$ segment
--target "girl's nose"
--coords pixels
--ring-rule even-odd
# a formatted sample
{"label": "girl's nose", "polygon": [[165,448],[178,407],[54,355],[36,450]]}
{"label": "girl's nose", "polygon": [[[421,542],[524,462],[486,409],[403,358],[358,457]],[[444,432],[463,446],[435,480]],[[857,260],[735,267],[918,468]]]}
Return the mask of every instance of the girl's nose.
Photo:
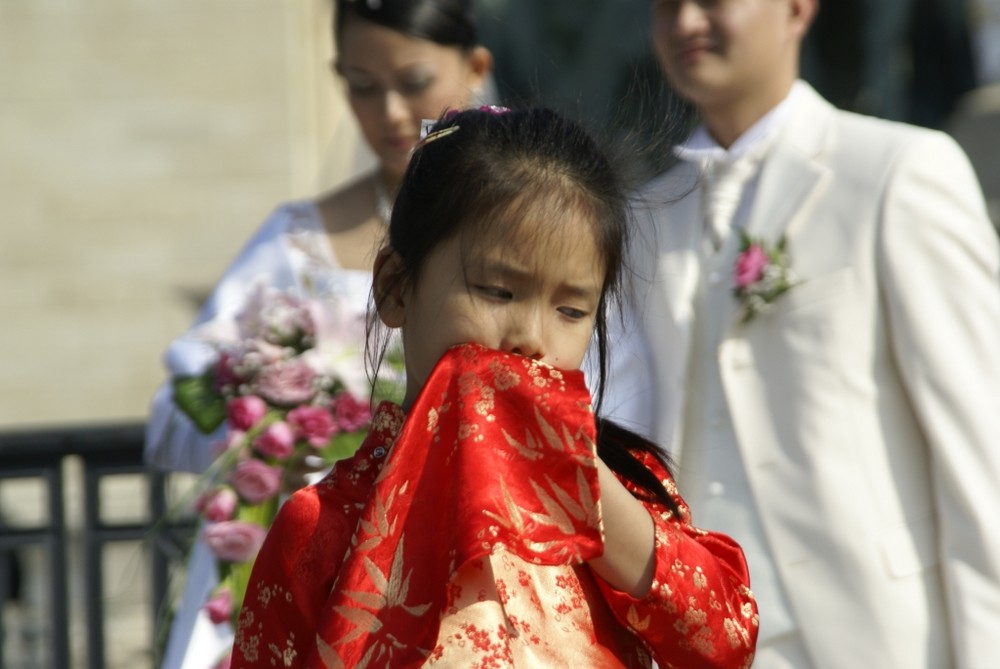
{"label": "girl's nose", "polygon": [[525,314],[513,320],[507,333],[501,342],[501,350],[537,360],[542,359],[545,354],[543,342],[541,318],[536,315]]}

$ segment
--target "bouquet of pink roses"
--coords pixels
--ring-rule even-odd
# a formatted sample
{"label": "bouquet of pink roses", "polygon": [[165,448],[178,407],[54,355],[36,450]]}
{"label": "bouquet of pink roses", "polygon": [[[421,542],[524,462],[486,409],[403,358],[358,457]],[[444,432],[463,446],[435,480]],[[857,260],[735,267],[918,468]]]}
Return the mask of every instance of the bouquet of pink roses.
{"label": "bouquet of pink roses", "polygon": [[365,323],[334,295],[319,300],[299,297],[260,285],[237,318],[226,326],[208,325],[201,333],[218,350],[217,360],[200,376],[175,378],[174,401],[205,434],[226,423],[227,435],[212,466],[201,480],[205,486],[194,505],[206,522],[201,538],[218,559],[220,583],[204,608],[214,623],[235,622],[246,588],[252,563],[277,512],[280,496],[302,486],[305,470],[321,470],[354,453],[367,432],[371,420],[369,390],[361,355]]}

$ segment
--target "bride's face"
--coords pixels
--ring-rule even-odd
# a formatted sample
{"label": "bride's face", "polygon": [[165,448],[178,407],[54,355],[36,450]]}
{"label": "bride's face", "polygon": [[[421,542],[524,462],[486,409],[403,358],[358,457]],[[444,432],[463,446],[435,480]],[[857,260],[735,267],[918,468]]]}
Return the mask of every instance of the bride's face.
{"label": "bride's face", "polygon": [[394,180],[400,179],[407,166],[412,150],[418,140],[422,119],[437,119],[446,109],[466,107],[481,88],[489,66],[489,53],[480,48],[468,53],[460,49],[409,36],[359,18],[348,19],[343,29],[336,68],[344,81],[349,102],[366,140],[377,156],[388,176]]}

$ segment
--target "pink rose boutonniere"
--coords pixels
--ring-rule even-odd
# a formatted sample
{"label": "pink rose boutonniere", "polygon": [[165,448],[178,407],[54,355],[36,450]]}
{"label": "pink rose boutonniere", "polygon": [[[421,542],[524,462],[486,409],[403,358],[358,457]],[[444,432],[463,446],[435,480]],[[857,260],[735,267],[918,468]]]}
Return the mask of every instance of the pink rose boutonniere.
{"label": "pink rose boutonniere", "polygon": [[733,294],[743,305],[743,323],[748,322],[758,314],[765,310],[781,295],[797,283],[789,266],[789,260],[786,248],[786,239],[783,235],[775,245],[770,247],[760,240],[752,238],[741,230],[741,250],[734,265],[733,282]]}

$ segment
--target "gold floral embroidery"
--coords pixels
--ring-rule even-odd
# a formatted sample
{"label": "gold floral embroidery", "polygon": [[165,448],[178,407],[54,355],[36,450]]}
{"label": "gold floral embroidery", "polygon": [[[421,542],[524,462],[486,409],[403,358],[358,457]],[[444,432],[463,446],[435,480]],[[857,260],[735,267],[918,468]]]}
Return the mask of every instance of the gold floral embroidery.
{"label": "gold floral embroidery", "polygon": [[[344,645],[366,634],[377,632],[382,629],[381,615],[384,610],[392,608],[401,609],[416,619],[428,612],[429,604],[408,604],[412,568],[404,574],[404,546],[405,536],[400,536],[388,574],[384,574],[376,563],[365,557],[364,567],[374,588],[374,592],[344,591],[345,595],[361,606],[335,606],[334,611],[354,625],[354,630],[336,641],[336,645]],[[372,612],[380,612],[379,616]]]}
{"label": "gold floral embroidery", "polygon": [[627,618],[629,626],[633,629],[640,632],[645,631],[648,629],[650,621],[650,616],[646,616],[641,619],[634,605],[629,607]]}
{"label": "gold floral embroidery", "polygon": [[497,360],[490,361],[490,369],[493,375],[493,383],[497,391],[503,392],[515,387],[519,384],[521,379],[519,375],[517,374],[506,365]]}
{"label": "gold floral embroidery", "polygon": [[235,637],[234,648],[239,653],[249,662],[256,662],[259,658],[259,654],[260,636],[252,634],[251,629],[256,627],[255,620],[255,616],[253,610],[243,610],[238,619],[237,628]]}
{"label": "gold floral embroidery", "polygon": [[292,667],[298,654],[294,647],[294,634],[290,634],[286,642],[286,648],[281,648],[274,644],[269,644],[268,649],[273,657],[280,661],[282,666],[287,668]]}
{"label": "gold floral embroidery", "polygon": [[394,535],[397,521],[395,515],[390,523],[389,516],[398,493],[405,494],[406,483],[400,488],[392,487],[385,496],[373,494],[373,510],[371,514],[363,517],[359,520],[359,526],[362,531],[360,535],[367,537],[357,545],[356,550],[363,551],[370,551],[382,541]]}
{"label": "gold floral embroidery", "polygon": [[[740,583],[740,564],[730,547],[709,558],[718,538],[691,550],[707,534],[688,525],[689,513],[667,472],[647,454],[635,454],[677,500],[681,510],[678,518],[658,504],[643,502],[655,524],[656,570],[650,592],[641,599],[612,591],[581,562],[598,554],[601,538],[593,425],[579,416],[589,411],[589,398],[580,373],[564,373],[523,358],[468,347],[451,360],[452,372],[430,385],[419,410],[411,409],[412,425],[393,422],[396,431],[377,434],[379,446],[396,443],[386,460],[363,459],[328,478],[316,533],[348,555],[340,562],[313,568],[336,583],[327,599],[304,612],[319,628],[300,626],[298,644],[286,644],[282,617],[287,593],[272,587],[269,606],[256,602],[259,623],[237,636],[248,654],[275,644],[253,667],[300,663],[310,655],[331,669],[400,666],[538,666],[541,657],[545,666],[605,666],[611,656],[627,667],[649,667],[651,650],[664,669],[706,665],[748,668],[758,622],[751,592]],[[330,535],[342,535],[341,511],[356,530],[338,542]],[[462,512],[461,520],[440,512],[443,502]],[[414,560],[417,553],[434,556],[433,561]],[[486,449],[470,441],[485,435]],[[730,560],[729,569],[719,569],[715,561]],[[390,424],[383,411],[374,424]],[[559,394],[563,386],[572,386],[570,396]],[[435,508],[437,486],[444,494]]]}
{"label": "gold floral embroidery", "polygon": [[490,418],[492,417],[491,413],[495,407],[494,393],[492,388],[483,388],[481,398],[474,403],[473,406],[474,412],[481,417]]}
{"label": "gold floral embroidery", "polygon": [[690,607],[684,615],[686,621],[690,624],[702,625],[707,621],[708,617],[704,610],[698,608],[696,596],[692,595],[688,597],[688,605]]}
{"label": "gold floral embroidery", "polygon": [[528,369],[528,375],[533,383],[537,387],[544,388],[549,385],[549,380],[542,375],[542,369],[539,365],[532,364]]}
{"label": "gold floral embroidery", "polygon": [[707,626],[701,626],[695,634],[691,638],[692,646],[701,654],[709,657],[715,654],[715,646],[713,640],[713,630]]}
{"label": "gold floral embroidery", "polygon": [[530,461],[536,461],[545,456],[541,445],[530,431],[526,431],[525,442],[523,443],[519,441],[505,430],[501,431],[508,444],[517,450],[520,456]]}
{"label": "gold floral embroidery", "polygon": [[458,433],[458,437],[460,440],[464,440],[478,434],[479,430],[478,424],[474,423],[463,423],[459,425]]}
{"label": "gold floral embroidery", "polygon": [[265,609],[266,609],[272,599],[273,595],[271,588],[266,586],[262,586],[259,590],[258,595],[258,602],[259,600]]}

